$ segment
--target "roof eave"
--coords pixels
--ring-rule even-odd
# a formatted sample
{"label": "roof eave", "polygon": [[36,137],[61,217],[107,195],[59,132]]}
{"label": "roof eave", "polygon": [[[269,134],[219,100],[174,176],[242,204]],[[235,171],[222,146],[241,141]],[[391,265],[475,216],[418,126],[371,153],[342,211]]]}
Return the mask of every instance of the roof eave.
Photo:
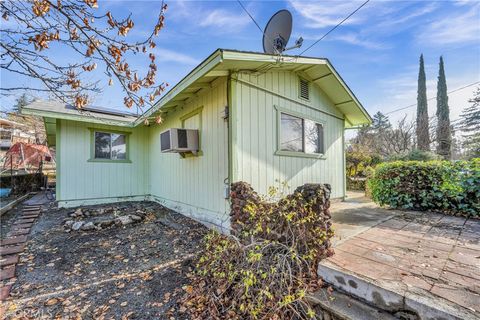
{"label": "roof eave", "polygon": [[20,111],[21,114],[28,115],[39,116],[45,118],[51,118],[69,120],[76,121],[93,123],[110,125],[115,126],[129,127],[133,127],[133,121],[121,121],[110,119],[106,119],[99,117],[94,117],[90,115],[85,115],[78,114],[78,115],[52,111],[42,110],[34,108],[23,107]]}
{"label": "roof eave", "polygon": [[142,123],[144,120],[149,118],[159,110],[169,101],[188,87],[194,82],[199,79],[210,71],[223,61],[223,49],[217,49],[208,57],[171,89],[161,98],[155,103],[155,105],[148,110],[141,116],[136,120],[134,121],[133,126],[136,126]]}
{"label": "roof eave", "polygon": [[324,59],[327,61],[327,64],[331,71],[339,82],[352,98],[355,104],[361,111],[367,121],[363,123],[351,123],[352,127],[360,125],[369,124],[373,123],[372,122],[372,118],[352,91],[340,75],[333,66],[328,59]]}

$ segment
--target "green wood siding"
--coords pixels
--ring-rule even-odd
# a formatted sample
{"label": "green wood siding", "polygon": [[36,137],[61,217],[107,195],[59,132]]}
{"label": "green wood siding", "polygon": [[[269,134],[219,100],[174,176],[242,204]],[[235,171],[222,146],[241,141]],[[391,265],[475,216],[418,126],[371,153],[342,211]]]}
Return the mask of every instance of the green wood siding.
{"label": "green wood siding", "polygon": [[[344,158],[343,143],[344,121],[342,115],[326,95],[317,85],[310,84],[310,101],[299,98],[299,77],[294,72],[274,71],[263,73],[238,73],[232,81],[234,95],[232,99],[232,107],[236,116],[232,120],[235,134],[233,138],[235,146],[232,157],[233,163],[233,181],[247,181],[259,192],[265,194],[270,186],[278,186],[278,182],[287,182],[292,190],[303,183],[330,183],[332,187],[332,198],[344,197]],[[276,155],[277,147],[278,116],[277,109],[288,110],[324,124],[324,136],[325,154],[323,158],[300,157]]]}
{"label": "green wood siding", "polygon": [[[122,198],[146,196],[148,187],[148,157],[147,128],[141,126],[131,129],[120,127],[64,120],[57,120],[57,158],[61,164],[57,168],[58,189],[57,196],[61,206],[71,206],[90,203],[97,203],[122,200]],[[130,132],[128,140],[129,163],[121,162],[90,162],[92,142],[91,135],[92,129],[97,129],[108,132],[123,131]]]}
{"label": "green wood siding", "polygon": [[[228,227],[228,220],[229,204],[225,197],[225,188],[224,181],[228,176],[228,142],[227,138],[228,122],[222,118],[222,112],[227,104],[227,83],[226,78],[220,78],[212,86],[204,89],[193,98],[189,99],[185,104],[174,109],[163,115],[165,121],[160,125],[151,125],[149,132],[150,170],[150,193],[154,199],[173,209],[203,221],[222,227]],[[177,153],[160,153],[160,133],[166,129],[182,127],[182,119],[200,110],[201,120],[201,128],[200,137],[202,153],[198,156],[187,157],[183,158]]]}

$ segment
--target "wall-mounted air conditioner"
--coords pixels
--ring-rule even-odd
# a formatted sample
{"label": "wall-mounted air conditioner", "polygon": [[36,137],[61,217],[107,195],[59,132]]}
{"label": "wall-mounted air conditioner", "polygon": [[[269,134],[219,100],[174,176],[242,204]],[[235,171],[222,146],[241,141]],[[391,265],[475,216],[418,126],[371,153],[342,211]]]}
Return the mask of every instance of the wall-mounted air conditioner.
{"label": "wall-mounted air conditioner", "polygon": [[160,136],[161,152],[169,152],[184,153],[191,152],[195,155],[198,151],[198,130],[192,129],[174,128],[161,132]]}

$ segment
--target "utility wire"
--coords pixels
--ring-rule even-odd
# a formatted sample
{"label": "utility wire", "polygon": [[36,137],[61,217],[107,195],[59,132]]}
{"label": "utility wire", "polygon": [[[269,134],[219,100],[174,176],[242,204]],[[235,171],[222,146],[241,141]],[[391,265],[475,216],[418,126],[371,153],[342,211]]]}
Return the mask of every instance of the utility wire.
{"label": "utility wire", "polygon": [[262,34],[264,34],[264,31],[262,29],[253,17],[244,6],[240,0],[237,0],[237,1],[250,18],[255,24]]}
{"label": "utility wire", "polygon": [[[417,106],[417,103],[416,103],[414,104],[413,104],[395,109],[391,111],[384,113],[386,115],[400,111],[406,109],[416,106]],[[480,81],[478,81],[473,83],[472,83],[459,88],[455,89],[451,91],[447,92],[447,94],[450,94],[464,89],[480,83]],[[429,101],[437,98],[435,97],[433,97],[426,100]]]}
{"label": "utility wire", "polygon": [[298,55],[301,56],[307,51],[317,44],[319,42],[322,40],[332,32],[346,21],[363,7],[371,0],[367,0],[363,3],[356,9],[352,12],[346,17],[336,25],[332,28],[320,38],[304,50]]}

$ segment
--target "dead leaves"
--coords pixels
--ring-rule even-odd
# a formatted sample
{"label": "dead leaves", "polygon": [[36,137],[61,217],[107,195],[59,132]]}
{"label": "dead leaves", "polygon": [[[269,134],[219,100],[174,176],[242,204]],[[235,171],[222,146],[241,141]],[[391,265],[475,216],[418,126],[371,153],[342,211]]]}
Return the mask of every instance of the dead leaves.
{"label": "dead leaves", "polygon": [[45,302],[45,306],[51,306],[57,304],[59,301],[60,300],[56,298],[52,298],[50,299]]}
{"label": "dead leaves", "polygon": [[97,0],[85,0],[85,3],[89,6],[93,8],[98,8],[98,5]]}
{"label": "dead leaves", "polygon": [[36,15],[38,17],[46,15],[48,13],[50,9],[50,5],[49,1],[43,0],[34,0],[32,6],[32,10],[35,16]]}
{"label": "dead leaves", "polygon": [[129,30],[133,28],[134,24],[132,20],[128,19],[126,23],[125,24],[118,27],[118,35],[126,36],[128,34]]}
{"label": "dead leaves", "polygon": [[190,285],[188,285],[181,288],[185,289],[183,290],[185,291],[189,294],[192,294],[193,292],[193,287]]}
{"label": "dead leaves", "polygon": [[31,43],[33,42],[35,50],[40,51],[44,50],[44,49],[48,48],[50,42],[54,40],[59,40],[60,38],[58,29],[55,33],[51,33],[43,32],[29,38],[29,42]]}

